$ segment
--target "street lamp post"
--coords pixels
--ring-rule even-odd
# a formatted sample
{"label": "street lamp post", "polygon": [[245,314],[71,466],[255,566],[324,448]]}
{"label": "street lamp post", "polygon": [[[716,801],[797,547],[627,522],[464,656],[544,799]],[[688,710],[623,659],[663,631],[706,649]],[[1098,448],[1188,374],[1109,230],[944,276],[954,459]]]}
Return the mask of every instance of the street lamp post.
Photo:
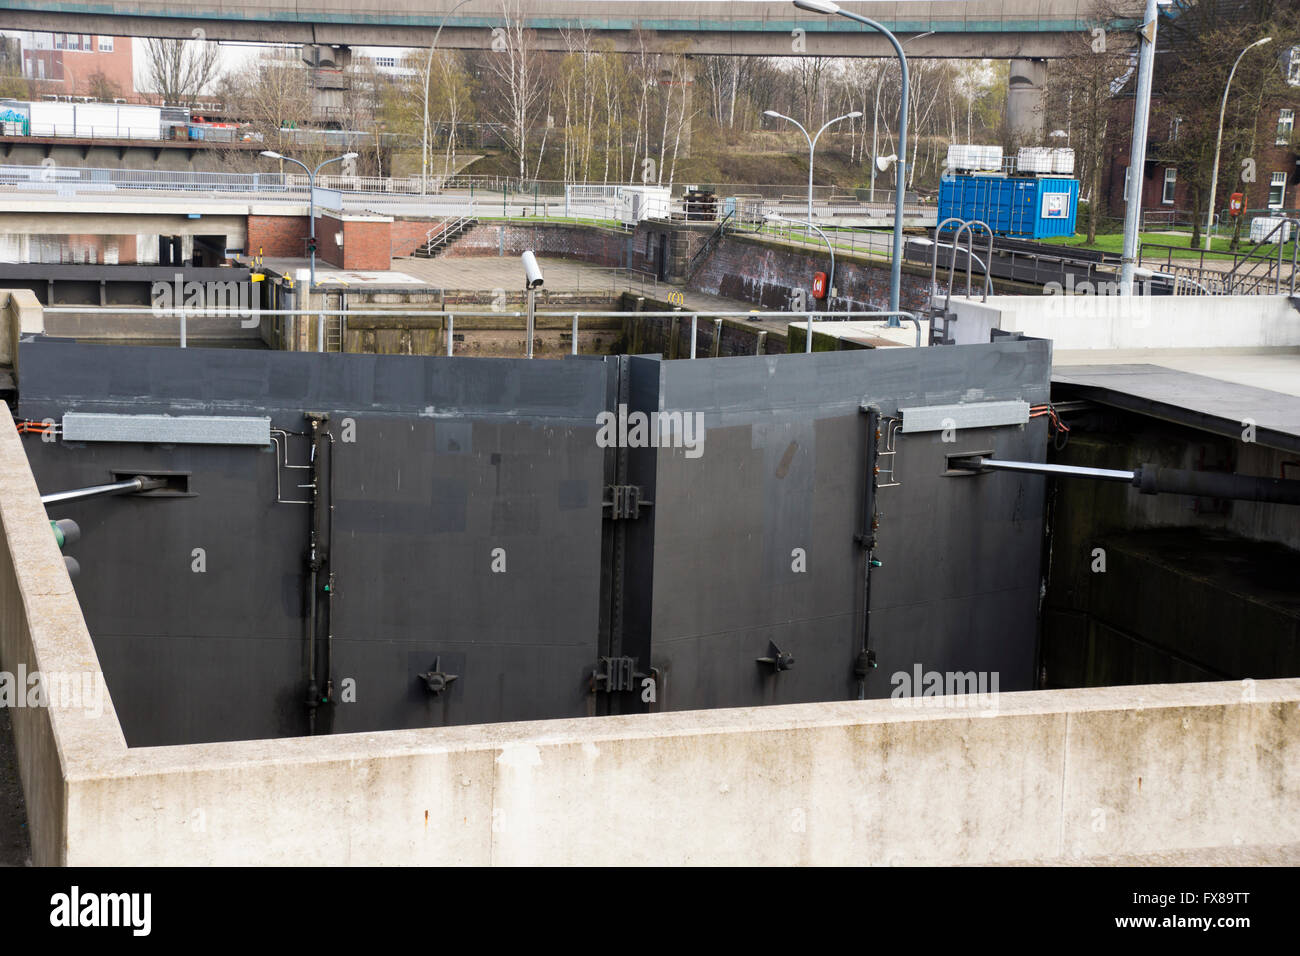
{"label": "street lamp post", "polygon": [[[315,289],[315,275],[316,243],[314,201],[315,176],[324,166],[334,162],[357,158],[357,152],[350,152],[323,161],[313,169],[300,161],[271,150],[263,150],[260,155],[268,158],[290,162],[300,166],[307,172],[309,179],[309,281],[308,297]],[[325,317],[323,311],[318,318],[318,336],[317,351],[325,351]]]}
{"label": "street lamp post", "polygon": [[862,116],[861,111],[854,111],[835,118],[829,121],[820,128],[815,136],[810,136],[806,128],[796,120],[774,110],[766,110],[764,115],[789,121],[798,127],[805,136],[809,146],[808,204],[807,213],[809,224],[813,218],[814,159],[816,144],[822,133],[832,125],[843,120]]}
{"label": "street lamp post", "polygon": [[[816,232],[826,243],[830,257],[830,271],[826,289],[828,298],[832,293],[834,288],[835,261],[833,245],[824,232],[810,221],[805,222],[781,216],[776,213],[769,213],[764,217],[769,221],[777,222],[782,221],[805,226]],[[812,321],[814,310],[809,312],[809,316],[805,350],[806,353],[811,353],[813,332]]]}
{"label": "street lamp post", "polygon": [[[898,160],[896,164],[895,213],[891,270],[890,311],[896,312],[900,309],[901,265],[903,246],[903,204],[906,175],[908,102],[910,81],[906,57],[901,44],[893,33],[876,21],[842,9],[836,4],[827,0],[794,0],[794,5],[798,8],[826,15],[838,15],[858,22],[882,33],[894,48],[900,63],[902,80],[899,114]],[[889,325],[901,325],[896,316],[891,316]]]}
{"label": "street lamp post", "polygon": [[443,16],[429,50],[424,79],[422,156],[422,184],[421,195],[427,195],[427,173],[430,155],[428,143],[429,131],[429,88],[431,80],[432,60],[439,37],[448,17],[471,0],[461,0]]}
{"label": "street lamp post", "polygon": [[1121,262],[1120,291],[1123,296],[1133,295],[1133,284],[1138,248],[1143,172],[1145,167],[1148,127],[1158,23],[1158,0],[1145,0],[1142,29],[1138,31],[1139,37],[1138,70],[1130,149],[1130,156]]}
{"label": "street lamp post", "polygon": [[1236,70],[1241,60],[1247,52],[1255,47],[1271,42],[1271,37],[1265,37],[1245,47],[1239,54],[1230,71],[1222,99],[1216,143],[1216,150],[1214,159],[1210,194],[1206,222],[1206,231],[1204,243],[1204,249],[1208,251],[1211,247],[1211,229],[1215,207],[1217,184],[1223,129],[1227,102],[1230,86]]}
{"label": "street lamp post", "polygon": [[[878,153],[878,123],[880,94],[883,86],[883,71],[878,78],[873,119],[872,154],[874,158]],[[870,200],[873,204],[876,198],[874,197],[877,167],[873,164],[871,171],[871,187]],[[905,47],[909,42],[932,35],[938,31],[928,31],[928,32],[912,36],[907,40],[900,45]]]}

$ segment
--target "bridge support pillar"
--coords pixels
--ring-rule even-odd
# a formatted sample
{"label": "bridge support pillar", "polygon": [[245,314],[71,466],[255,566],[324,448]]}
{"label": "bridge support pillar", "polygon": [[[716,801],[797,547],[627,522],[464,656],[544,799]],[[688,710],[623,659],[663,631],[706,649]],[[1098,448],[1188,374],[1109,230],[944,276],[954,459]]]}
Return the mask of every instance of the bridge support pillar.
{"label": "bridge support pillar", "polygon": [[313,121],[325,123],[342,119],[346,114],[346,98],[350,91],[348,70],[352,59],[350,46],[314,44],[302,47],[302,59],[311,72],[312,102]]}
{"label": "bridge support pillar", "polygon": [[1009,130],[1013,138],[1020,143],[1036,143],[1043,138],[1045,127],[1045,88],[1047,76],[1046,60],[1041,59],[1011,59],[1007,99],[1007,117]]}

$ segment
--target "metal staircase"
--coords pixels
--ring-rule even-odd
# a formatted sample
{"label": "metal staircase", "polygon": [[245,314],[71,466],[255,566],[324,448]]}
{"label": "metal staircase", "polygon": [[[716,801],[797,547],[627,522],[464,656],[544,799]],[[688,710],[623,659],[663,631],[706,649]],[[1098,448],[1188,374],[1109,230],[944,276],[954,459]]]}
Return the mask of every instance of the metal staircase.
{"label": "metal staircase", "polygon": [[447,248],[457,239],[477,223],[477,218],[470,216],[461,216],[442,219],[439,225],[427,230],[425,243],[412,252],[414,257],[427,258],[434,258]]}
{"label": "metal staircase", "polygon": [[727,212],[725,216],[719,221],[717,226],[692,256],[685,269],[685,281],[689,283],[694,278],[695,274],[724,236],[728,225],[733,220],[733,212]]}

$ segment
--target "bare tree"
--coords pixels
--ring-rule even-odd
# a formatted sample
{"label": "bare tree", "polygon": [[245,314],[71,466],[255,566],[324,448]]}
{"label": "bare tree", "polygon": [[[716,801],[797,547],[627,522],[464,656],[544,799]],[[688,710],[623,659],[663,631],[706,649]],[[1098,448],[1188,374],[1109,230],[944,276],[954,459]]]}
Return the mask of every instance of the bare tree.
{"label": "bare tree", "polygon": [[[1077,171],[1089,202],[1089,213],[1086,226],[1088,243],[1094,243],[1102,208],[1100,192],[1101,175],[1105,164],[1105,146],[1116,95],[1130,70],[1134,43],[1129,35],[1116,31],[1108,35],[1089,31],[1066,40],[1066,55],[1053,63],[1052,91],[1049,100],[1049,113],[1066,118],[1068,140],[1078,156]],[[1097,24],[1098,31],[1104,31],[1104,24]]]}
{"label": "bare tree", "polygon": [[149,38],[145,42],[145,81],[151,92],[160,96],[167,105],[189,106],[220,79],[219,48],[215,43],[191,40]]}
{"label": "bare tree", "polygon": [[[222,86],[222,95],[227,107],[242,115],[268,148],[284,152],[289,146],[284,140],[283,130],[310,127],[313,103],[310,72],[294,59],[286,57],[264,56],[237,75],[230,75]],[[316,152],[308,143],[294,143],[293,155],[307,163],[310,157],[301,154]]]}
{"label": "bare tree", "polygon": [[520,0],[502,0],[502,11],[506,26],[493,29],[492,54],[487,57],[489,70],[496,79],[500,94],[495,111],[507,127],[507,147],[517,160],[520,179],[526,179],[528,135],[532,111],[542,93],[542,77],[537,52],[533,49],[531,33],[526,29]]}

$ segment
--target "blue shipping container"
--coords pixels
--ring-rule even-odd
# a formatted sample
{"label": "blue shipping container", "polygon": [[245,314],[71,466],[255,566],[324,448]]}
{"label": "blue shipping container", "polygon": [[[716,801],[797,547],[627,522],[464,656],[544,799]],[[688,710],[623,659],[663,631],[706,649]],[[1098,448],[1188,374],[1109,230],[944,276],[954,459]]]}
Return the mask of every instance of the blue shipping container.
{"label": "blue shipping container", "polygon": [[1078,180],[1058,177],[1020,178],[993,176],[956,176],[941,180],[938,214],[939,221],[952,217],[968,220],[978,219],[988,223],[996,235],[1033,239],[1073,235],[1075,231],[1079,188]]}

